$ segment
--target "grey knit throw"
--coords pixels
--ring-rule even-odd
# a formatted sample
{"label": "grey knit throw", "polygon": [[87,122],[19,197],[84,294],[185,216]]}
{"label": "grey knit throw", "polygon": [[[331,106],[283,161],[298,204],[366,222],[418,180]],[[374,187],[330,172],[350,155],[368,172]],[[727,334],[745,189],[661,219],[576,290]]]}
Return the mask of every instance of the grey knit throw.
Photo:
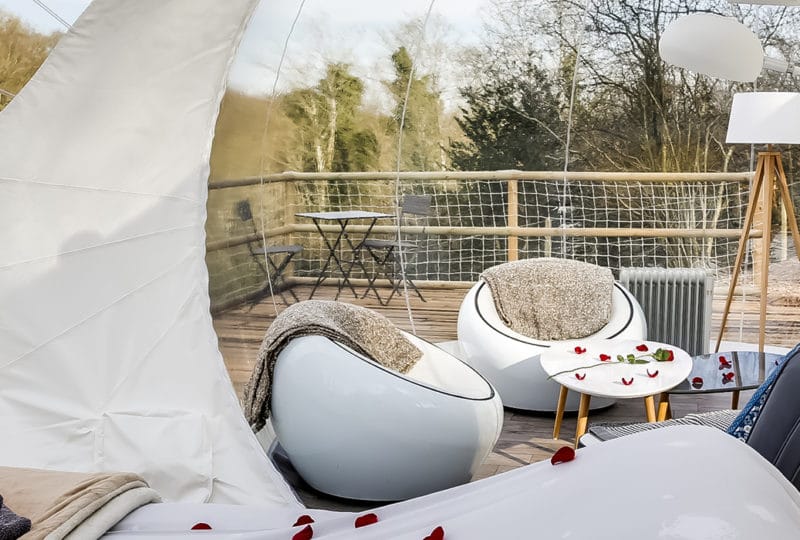
{"label": "grey knit throw", "polygon": [[514,331],[531,338],[541,340],[559,340],[583,338],[596,332],[606,325],[610,319],[614,279],[610,269],[579,261],[553,258],[539,258],[517,261],[498,265],[485,270],[481,276],[491,290],[497,312],[503,322]]}
{"label": "grey knit throw", "polygon": [[293,338],[301,336],[320,335],[347,346],[386,367],[405,374],[422,356],[422,352],[401,334],[389,319],[372,310],[341,302],[310,300],[292,305],[279,314],[267,331],[258,354],[256,365],[246,388],[243,406],[246,418],[254,432],[262,428],[270,414],[272,375],[279,354]]}
{"label": "grey knit throw", "polygon": [[4,505],[2,496],[0,496],[0,540],[15,540],[30,531],[31,527],[31,523],[30,519],[18,515]]}

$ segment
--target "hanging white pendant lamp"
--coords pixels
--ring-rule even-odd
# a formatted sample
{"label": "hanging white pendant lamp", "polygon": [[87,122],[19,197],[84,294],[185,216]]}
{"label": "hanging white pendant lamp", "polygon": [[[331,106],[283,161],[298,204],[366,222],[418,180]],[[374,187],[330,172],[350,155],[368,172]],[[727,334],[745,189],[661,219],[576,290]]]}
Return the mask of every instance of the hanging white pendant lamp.
{"label": "hanging white pendant lamp", "polygon": [[764,53],[759,39],[753,32],[733,18],[707,13],[694,13],[678,19],[667,26],[659,43],[659,54],[665,62],[705,75],[743,82],[754,82],[763,68]]}

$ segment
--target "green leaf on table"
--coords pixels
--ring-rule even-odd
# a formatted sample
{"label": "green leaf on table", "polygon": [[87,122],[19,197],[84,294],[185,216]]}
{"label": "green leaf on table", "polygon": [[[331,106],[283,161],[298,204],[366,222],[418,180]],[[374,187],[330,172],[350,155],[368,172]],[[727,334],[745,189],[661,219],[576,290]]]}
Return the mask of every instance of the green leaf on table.
{"label": "green leaf on table", "polygon": [[674,354],[672,350],[659,348],[653,355],[656,361],[661,362],[665,362],[674,360]]}

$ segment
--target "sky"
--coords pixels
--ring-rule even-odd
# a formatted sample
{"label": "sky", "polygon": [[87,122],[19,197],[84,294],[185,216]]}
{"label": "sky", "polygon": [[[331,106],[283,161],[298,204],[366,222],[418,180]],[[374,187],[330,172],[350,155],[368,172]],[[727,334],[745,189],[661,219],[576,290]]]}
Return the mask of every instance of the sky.
{"label": "sky", "polygon": [[[277,86],[278,91],[302,85],[312,85],[320,78],[326,62],[339,61],[351,64],[353,73],[365,81],[366,91],[365,102],[383,109],[389,105],[381,81],[391,78],[390,54],[397,45],[397,38],[402,24],[417,19],[421,21],[428,9],[431,0],[306,0],[289,44]],[[277,70],[285,41],[301,0],[262,0],[244,37],[230,76],[230,86],[252,94],[270,94],[275,83]],[[479,45],[482,31],[481,18],[490,0],[436,0],[426,35],[454,48]],[[18,17],[39,32],[63,31],[65,27],[32,0],[0,0],[0,9]],[[457,99],[457,89],[463,77],[455,71],[458,62],[441,62],[445,54],[440,53],[438,67],[444,70],[441,83],[445,105]],[[48,7],[69,23],[76,21],[91,0],[42,0]],[[431,53],[431,58],[420,58],[420,65],[438,63]]]}

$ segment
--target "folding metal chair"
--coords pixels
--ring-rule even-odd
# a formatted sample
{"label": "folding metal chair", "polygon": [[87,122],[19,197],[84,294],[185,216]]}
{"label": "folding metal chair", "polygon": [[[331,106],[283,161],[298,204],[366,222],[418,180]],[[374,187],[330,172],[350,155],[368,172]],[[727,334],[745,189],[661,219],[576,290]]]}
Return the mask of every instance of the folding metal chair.
{"label": "folding metal chair", "polygon": [[[372,239],[365,239],[361,247],[367,250],[376,266],[376,270],[369,279],[367,289],[362,297],[366,297],[370,290],[374,291],[379,303],[386,306],[403,284],[403,274],[399,255],[401,246],[396,237],[390,240]],[[399,223],[401,227],[406,221],[408,215],[428,217],[431,215],[431,195],[404,195],[400,206]],[[390,282],[391,292],[385,302],[381,298],[375,283],[377,279],[382,276]],[[403,254],[406,255],[417,251],[420,246],[416,243],[403,240],[402,245]],[[405,273],[405,285],[414,291],[422,301],[426,301],[419,289]]]}
{"label": "folding metal chair", "polygon": [[[283,293],[286,283],[284,273],[294,256],[303,251],[303,246],[295,244],[285,245],[262,246],[258,234],[249,200],[242,200],[237,203],[236,211],[242,221],[251,223],[252,233],[257,239],[246,242],[251,255],[263,272],[265,277],[269,276],[272,291],[278,293],[286,306],[290,305]],[[296,303],[300,300],[291,287],[285,287]],[[276,255],[284,256],[276,263],[272,257]],[[270,270],[266,269],[268,263]]]}

